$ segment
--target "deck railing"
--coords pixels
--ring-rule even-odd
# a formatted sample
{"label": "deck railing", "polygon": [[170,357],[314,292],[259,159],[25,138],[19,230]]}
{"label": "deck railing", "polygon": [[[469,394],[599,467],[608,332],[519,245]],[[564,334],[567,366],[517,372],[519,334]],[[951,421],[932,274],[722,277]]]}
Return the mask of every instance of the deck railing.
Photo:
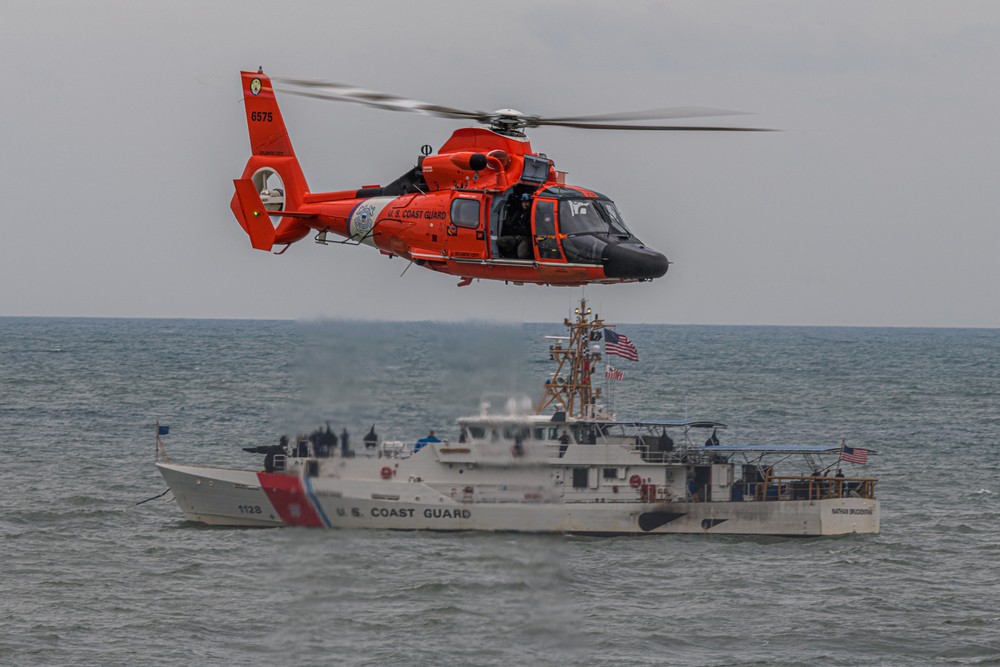
{"label": "deck railing", "polygon": [[760,501],[783,500],[822,500],[835,498],[856,497],[867,499],[875,499],[874,488],[878,478],[857,478],[802,476],[767,476],[764,482],[757,483],[755,491],[755,500]]}

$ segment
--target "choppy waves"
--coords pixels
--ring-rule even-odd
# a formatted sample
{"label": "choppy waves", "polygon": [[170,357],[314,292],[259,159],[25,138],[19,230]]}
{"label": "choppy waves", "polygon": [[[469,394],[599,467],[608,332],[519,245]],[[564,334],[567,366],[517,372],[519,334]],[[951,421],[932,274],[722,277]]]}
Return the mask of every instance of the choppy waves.
{"label": "choppy waves", "polygon": [[281,431],[305,430],[326,419],[359,435],[375,422],[381,435],[410,438],[432,428],[448,433],[455,415],[474,410],[484,389],[501,392],[529,391],[548,369],[543,333],[560,333],[558,326],[492,327],[473,325],[13,319],[0,319],[0,560],[0,662],[6,665],[227,664],[374,665],[883,665],[1000,663],[1000,504],[996,492],[1000,410],[1000,331],[622,326],[640,350],[641,364],[625,364],[627,379],[614,388],[615,409],[624,415],[696,416],[724,421],[729,442],[850,443],[879,451],[864,472],[879,476],[883,534],[806,539],[708,536],[594,538],[515,535],[211,529],[182,520],[175,506],[157,500],[133,506],[165,489],[152,464],[154,421],[172,426],[166,445],[174,461],[248,468],[260,462],[239,447],[269,442]]}

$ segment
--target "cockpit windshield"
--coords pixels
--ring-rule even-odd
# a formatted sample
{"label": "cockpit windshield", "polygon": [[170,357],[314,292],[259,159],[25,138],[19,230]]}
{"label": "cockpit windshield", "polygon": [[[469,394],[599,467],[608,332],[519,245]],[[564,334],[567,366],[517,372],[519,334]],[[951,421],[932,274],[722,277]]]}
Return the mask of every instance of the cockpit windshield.
{"label": "cockpit windshield", "polygon": [[559,205],[559,226],[561,234],[570,235],[594,233],[631,236],[615,206],[609,201],[589,199],[574,199],[561,201]]}
{"label": "cockpit windshield", "polygon": [[609,201],[598,201],[597,205],[601,207],[606,214],[612,228],[612,233],[623,234],[631,236],[631,232],[626,226],[622,217],[613,203]]}

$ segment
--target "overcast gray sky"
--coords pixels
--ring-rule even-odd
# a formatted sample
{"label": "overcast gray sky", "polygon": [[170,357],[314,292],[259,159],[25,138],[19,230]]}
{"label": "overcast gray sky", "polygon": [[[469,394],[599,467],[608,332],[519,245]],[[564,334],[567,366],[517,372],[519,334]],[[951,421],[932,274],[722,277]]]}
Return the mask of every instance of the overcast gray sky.
{"label": "overcast gray sky", "polygon": [[[322,247],[306,238],[280,257],[253,250],[227,205],[250,150],[237,73],[263,65],[267,73],[329,79],[462,108],[565,115],[693,105],[755,112],[731,122],[783,129],[771,134],[603,133],[557,128],[531,130],[532,145],[569,173],[568,180],[612,196],[636,234],[675,262],[666,276],[649,284],[586,288],[603,316],[622,322],[1000,327],[1000,225],[1000,125],[1000,2],[966,2],[468,2],[23,2],[6,1],[0,26],[2,235],[0,239],[0,315],[186,317],[554,320],[560,318],[582,290],[482,282],[458,289],[456,279],[413,267],[368,248]],[[283,96],[278,100],[310,186],[320,192],[388,182],[413,165],[422,143],[438,148],[461,123]]]}

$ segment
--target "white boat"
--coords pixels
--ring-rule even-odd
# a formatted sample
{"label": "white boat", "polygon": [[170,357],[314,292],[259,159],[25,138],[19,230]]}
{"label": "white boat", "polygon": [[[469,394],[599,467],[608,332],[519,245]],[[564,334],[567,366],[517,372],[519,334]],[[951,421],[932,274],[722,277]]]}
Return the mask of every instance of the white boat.
{"label": "white boat", "polygon": [[[156,463],[186,519],[221,526],[286,526],[454,531],[476,530],[605,535],[665,533],[701,533],[811,536],[879,532],[880,516],[874,478],[776,473],[769,460],[797,458],[813,469],[840,474],[841,445],[719,445],[715,432],[727,426],[713,421],[617,420],[596,403],[601,394],[589,382],[601,357],[592,333],[612,326],[590,316],[583,302],[568,337],[558,337],[550,350],[559,368],[548,383],[537,414],[491,414],[485,405],[479,415],[457,419],[458,441],[368,442],[365,451],[321,457],[322,449],[304,441],[288,452],[270,456],[267,469],[259,471]],[[553,414],[541,414],[547,407],[555,407]],[[700,434],[712,433],[703,445]]]}

